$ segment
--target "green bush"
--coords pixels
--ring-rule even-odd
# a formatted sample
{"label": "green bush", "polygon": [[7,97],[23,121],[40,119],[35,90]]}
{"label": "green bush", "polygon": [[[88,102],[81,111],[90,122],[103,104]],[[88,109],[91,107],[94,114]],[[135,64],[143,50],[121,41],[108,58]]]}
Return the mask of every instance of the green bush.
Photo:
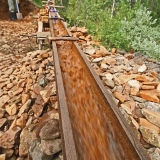
{"label": "green bush", "polygon": [[154,20],[152,20],[151,11],[148,11],[147,8],[141,7],[139,9],[135,10],[135,16],[131,19],[129,19],[125,18],[125,19],[121,21],[121,27],[120,32],[121,34],[128,43],[128,47],[142,52],[142,53],[146,54],[151,57],[160,59],[160,32],[159,27],[154,27],[155,23],[156,23],[156,19]]}
{"label": "green bush", "polygon": [[42,7],[42,0],[31,0],[33,3],[39,7]]}
{"label": "green bush", "polygon": [[160,59],[160,52],[159,54],[160,47],[160,43],[159,39],[160,35],[160,30],[158,24],[156,20],[152,20],[152,16],[153,14],[140,4],[150,5],[148,0],[147,2],[134,0],[135,1],[125,0],[116,0],[115,7],[113,11],[113,16],[111,16],[112,8],[112,1],[108,0],[90,0],[88,3],[88,0],[80,1],[82,0],[70,0],[67,8],[65,13],[63,13],[64,18],[68,21],[70,25],[86,26],[91,34],[93,35],[95,39],[99,40],[108,48],[114,47],[128,50],[133,49],[136,51],[140,51],[146,54],[151,57],[158,58]]}

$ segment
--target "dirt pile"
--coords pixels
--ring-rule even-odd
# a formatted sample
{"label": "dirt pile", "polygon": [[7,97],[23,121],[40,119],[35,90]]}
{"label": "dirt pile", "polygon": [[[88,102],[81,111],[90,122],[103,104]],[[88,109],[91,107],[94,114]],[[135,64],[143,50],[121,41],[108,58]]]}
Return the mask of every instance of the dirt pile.
{"label": "dirt pile", "polygon": [[[27,0],[23,0],[23,1],[21,0],[19,4],[20,12],[22,13],[23,17],[27,16],[30,12],[36,12],[38,9],[36,6],[29,1]],[[9,12],[7,0],[1,0],[0,3],[0,7],[1,5],[0,10],[0,20],[9,20]]]}

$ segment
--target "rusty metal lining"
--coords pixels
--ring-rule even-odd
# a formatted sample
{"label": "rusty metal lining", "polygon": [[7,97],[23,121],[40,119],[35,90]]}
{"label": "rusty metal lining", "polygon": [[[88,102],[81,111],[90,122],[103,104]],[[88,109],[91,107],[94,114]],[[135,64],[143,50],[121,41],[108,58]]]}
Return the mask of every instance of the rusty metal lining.
{"label": "rusty metal lining", "polygon": [[[75,146],[75,142],[74,142],[72,130],[70,121],[69,116],[68,109],[66,101],[65,93],[63,84],[61,72],[58,55],[56,44],[53,40],[52,43],[52,48],[54,60],[54,63],[56,75],[57,91],[58,96],[59,108],[60,116],[62,136],[63,146],[63,151],[64,159],[67,160],[75,160],[79,159],[77,157]],[[53,21],[54,20],[50,20],[49,23],[50,24],[51,36],[55,37],[54,36]]]}
{"label": "rusty metal lining", "polygon": [[[101,81],[98,76],[93,69],[80,49],[76,42],[74,42],[73,41],[75,50],[80,54],[76,55],[78,56],[80,60],[84,65],[85,71],[89,72],[88,73],[93,79],[95,87],[99,93],[100,96],[103,97],[103,100],[107,107],[110,106],[108,109],[111,115],[114,116],[111,121],[116,125],[115,128],[116,132],[118,129],[121,133],[121,137],[123,133],[125,137],[126,135],[126,138],[122,137],[125,141],[129,141],[126,143],[127,149],[123,149],[128,155],[131,152],[135,152],[130,155],[134,157],[129,157],[132,159],[139,160],[137,159],[145,160],[149,160],[149,158],[139,142],[128,124],[120,112],[112,98],[112,95],[108,93],[108,92],[104,87]],[[75,146],[79,146],[75,143],[75,137],[71,134],[73,134],[74,130],[71,125],[70,117],[69,113],[66,99],[64,86],[63,83],[61,70],[60,66],[58,53],[55,42],[52,42],[52,47],[54,55],[54,59],[56,72],[57,90],[58,92],[59,103],[61,118],[63,137],[64,141],[64,146],[63,150],[66,158],[68,160],[72,160],[71,158],[75,159],[73,160],[79,159],[79,157],[77,157],[77,151]],[[50,19],[50,24],[52,36],[54,36],[54,31],[52,22]],[[67,135],[69,131],[69,136],[71,137],[70,142],[66,142],[68,138]],[[64,28],[67,29],[64,23],[62,22]],[[68,34],[68,35],[72,36],[71,35],[67,30]],[[122,142],[123,145],[125,145],[125,142]],[[74,155],[72,158],[70,154]],[[68,127],[66,129],[66,123]],[[72,149],[69,148],[72,147]],[[127,151],[128,148],[128,153]]]}

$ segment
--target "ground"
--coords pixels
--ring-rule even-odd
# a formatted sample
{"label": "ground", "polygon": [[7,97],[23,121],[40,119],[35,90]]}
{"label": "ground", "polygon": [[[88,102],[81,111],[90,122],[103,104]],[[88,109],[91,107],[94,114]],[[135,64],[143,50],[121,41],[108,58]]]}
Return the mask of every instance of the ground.
{"label": "ground", "polygon": [[[30,1],[26,0],[21,0],[19,4],[20,12],[21,14],[22,12],[23,17],[25,17],[31,12],[35,12],[35,9],[38,8],[34,6],[36,5],[33,5]],[[9,13],[7,0],[1,0],[0,3],[0,7],[1,5],[0,10],[0,20],[9,20]]]}

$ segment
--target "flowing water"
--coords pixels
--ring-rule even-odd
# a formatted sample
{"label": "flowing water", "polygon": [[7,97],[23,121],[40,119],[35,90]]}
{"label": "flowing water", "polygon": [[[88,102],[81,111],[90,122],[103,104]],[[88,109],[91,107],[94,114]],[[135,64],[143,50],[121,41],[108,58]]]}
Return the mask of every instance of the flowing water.
{"label": "flowing water", "polygon": [[[124,151],[115,138],[118,133],[114,133],[113,129],[113,124],[107,118],[111,116],[107,109],[108,106],[101,97],[100,93],[91,75],[87,72],[87,68],[81,61],[82,58],[78,57],[77,51],[72,42],[58,41],[56,43],[58,48],[58,52],[60,60],[60,64],[67,101],[68,108],[71,120],[71,124],[73,129],[74,138],[79,160],[122,160],[129,159],[124,156]],[[59,27],[57,22],[55,26],[55,35],[58,36],[63,35],[67,35],[63,28]]]}

